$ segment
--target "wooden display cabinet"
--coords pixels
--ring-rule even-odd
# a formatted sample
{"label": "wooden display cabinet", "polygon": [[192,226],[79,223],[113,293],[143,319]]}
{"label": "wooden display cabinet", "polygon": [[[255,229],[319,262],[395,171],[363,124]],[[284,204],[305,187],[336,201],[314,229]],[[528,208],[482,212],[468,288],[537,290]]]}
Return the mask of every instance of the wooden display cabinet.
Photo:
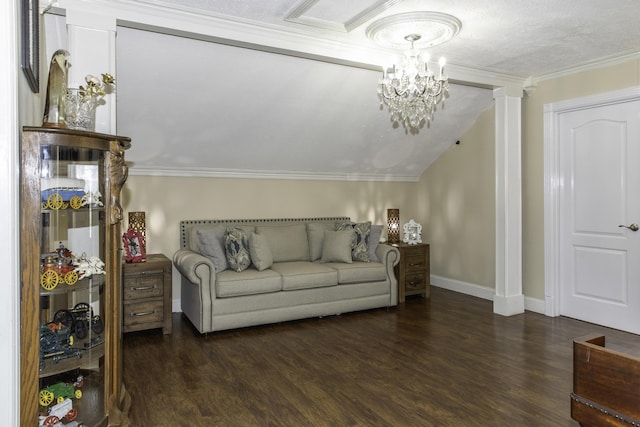
{"label": "wooden display cabinet", "polygon": [[66,129],[26,127],[22,131],[21,152],[21,364],[20,418],[22,426],[32,427],[55,422],[55,416],[65,423],[75,421],[85,426],[128,426],[129,396],[122,382],[121,327],[121,254],[120,247],[122,210],[119,203],[121,189],[128,175],[123,152],[131,146],[129,138]]}

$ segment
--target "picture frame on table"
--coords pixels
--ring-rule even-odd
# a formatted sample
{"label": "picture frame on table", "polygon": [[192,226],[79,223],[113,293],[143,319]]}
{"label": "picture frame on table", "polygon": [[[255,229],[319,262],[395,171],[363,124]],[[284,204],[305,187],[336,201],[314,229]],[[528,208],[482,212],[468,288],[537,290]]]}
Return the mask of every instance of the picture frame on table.
{"label": "picture frame on table", "polygon": [[125,254],[125,258],[126,262],[132,263],[141,262],[145,261],[146,257],[146,251],[144,241],[142,234],[136,231],[129,229],[122,236]]}
{"label": "picture frame on table", "polygon": [[39,80],[40,82],[39,70],[39,0],[21,0],[20,4],[21,10],[21,67],[25,75],[31,89],[35,93],[39,93]]}
{"label": "picture frame on table", "polygon": [[414,245],[422,242],[422,228],[421,224],[417,223],[412,219],[403,226],[404,236],[403,241],[410,245]]}

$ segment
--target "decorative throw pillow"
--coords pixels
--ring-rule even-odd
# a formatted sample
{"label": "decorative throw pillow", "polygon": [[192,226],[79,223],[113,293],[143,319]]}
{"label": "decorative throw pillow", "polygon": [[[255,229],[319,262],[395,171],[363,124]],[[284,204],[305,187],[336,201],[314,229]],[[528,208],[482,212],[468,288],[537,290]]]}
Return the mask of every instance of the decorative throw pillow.
{"label": "decorative throw pillow", "polygon": [[224,246],[224,238],[226,230],[224,226],[219,226],[211,229],[198,229],[197,234],[199,245],[200,253],[211,260],[214,265],[216,272],[220,272],[229,268],[229,267]]}
{"label": "decorative throw pillow", "polygon": [[325,230],[324,234],[324,238],[322,255],[320,263],[335,262],[352,263],[351,247],[354,232],[352,228],[351,230],[333,231],[329,230]]}
{"label": "decorative throw pillow", "polygon": [[366,222],[364,223],[358,223],[354,224],[346,223],[338,224],[337,230],[342,230],[351,228],[355,231],[352,244],[352,257],[354,261],[366,262],[370,262],[368,251],[369,253],[369,245],[371,222]]}
{"label": "decorative throw pillow", "polygon": [[242,229],[235,227],[231,227],[226,229],[225,240],[225,248],[227,260],[230,268],[238,272],[240,272],[248,268],[251,264],[248,239],[246,234]]}
{"label": "decorative throw pillow", "polygon": [[333,230],[333,223],[307,223],[307,232],[308,236],[311,261],[319,260],[322,256],[323,245],[324,239],[324,234],[325,230]]}
{"label": "decorative throw pillow", "polygon": [[258,271],[262,271],[271,267],[273,263],[273,256],[265,236],[261,234],[252,233],[249,238],[249,248],[251,260]]}
{"label": "decorative throw pillow", "polygon": [[379,243],[380,239],[384,226],[382,225],[372,225],[371,228],[369,242],[369,248],[368,252],[369,260],[373,262],[378,262],[380,261],[376,254],[376,250]]}

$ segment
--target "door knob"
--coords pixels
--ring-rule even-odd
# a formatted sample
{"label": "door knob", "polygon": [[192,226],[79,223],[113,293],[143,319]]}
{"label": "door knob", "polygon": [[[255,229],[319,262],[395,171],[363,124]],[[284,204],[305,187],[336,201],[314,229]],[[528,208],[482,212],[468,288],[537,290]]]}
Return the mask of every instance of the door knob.
{"label": "door knob", "polygon": [[632,224],[628,226],[624,225],[619,225],[619,227],[622,227],[630,229],[630,230],[635,232],[639,230],[640,228],[637,224],[633,223]]}

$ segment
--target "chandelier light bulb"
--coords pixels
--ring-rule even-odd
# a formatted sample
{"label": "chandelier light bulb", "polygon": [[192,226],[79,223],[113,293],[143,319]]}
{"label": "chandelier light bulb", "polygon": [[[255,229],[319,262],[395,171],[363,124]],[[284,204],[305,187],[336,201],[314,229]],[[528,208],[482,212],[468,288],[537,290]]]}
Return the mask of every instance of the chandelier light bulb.
{"label": "chandelier light bulb", "polygon": [[444,75],[444,67],[446,64],[446,59],[443,57],[442,56],[439,60],[439,64],[440,68],[439,73],[439,79],[442,80]]}

